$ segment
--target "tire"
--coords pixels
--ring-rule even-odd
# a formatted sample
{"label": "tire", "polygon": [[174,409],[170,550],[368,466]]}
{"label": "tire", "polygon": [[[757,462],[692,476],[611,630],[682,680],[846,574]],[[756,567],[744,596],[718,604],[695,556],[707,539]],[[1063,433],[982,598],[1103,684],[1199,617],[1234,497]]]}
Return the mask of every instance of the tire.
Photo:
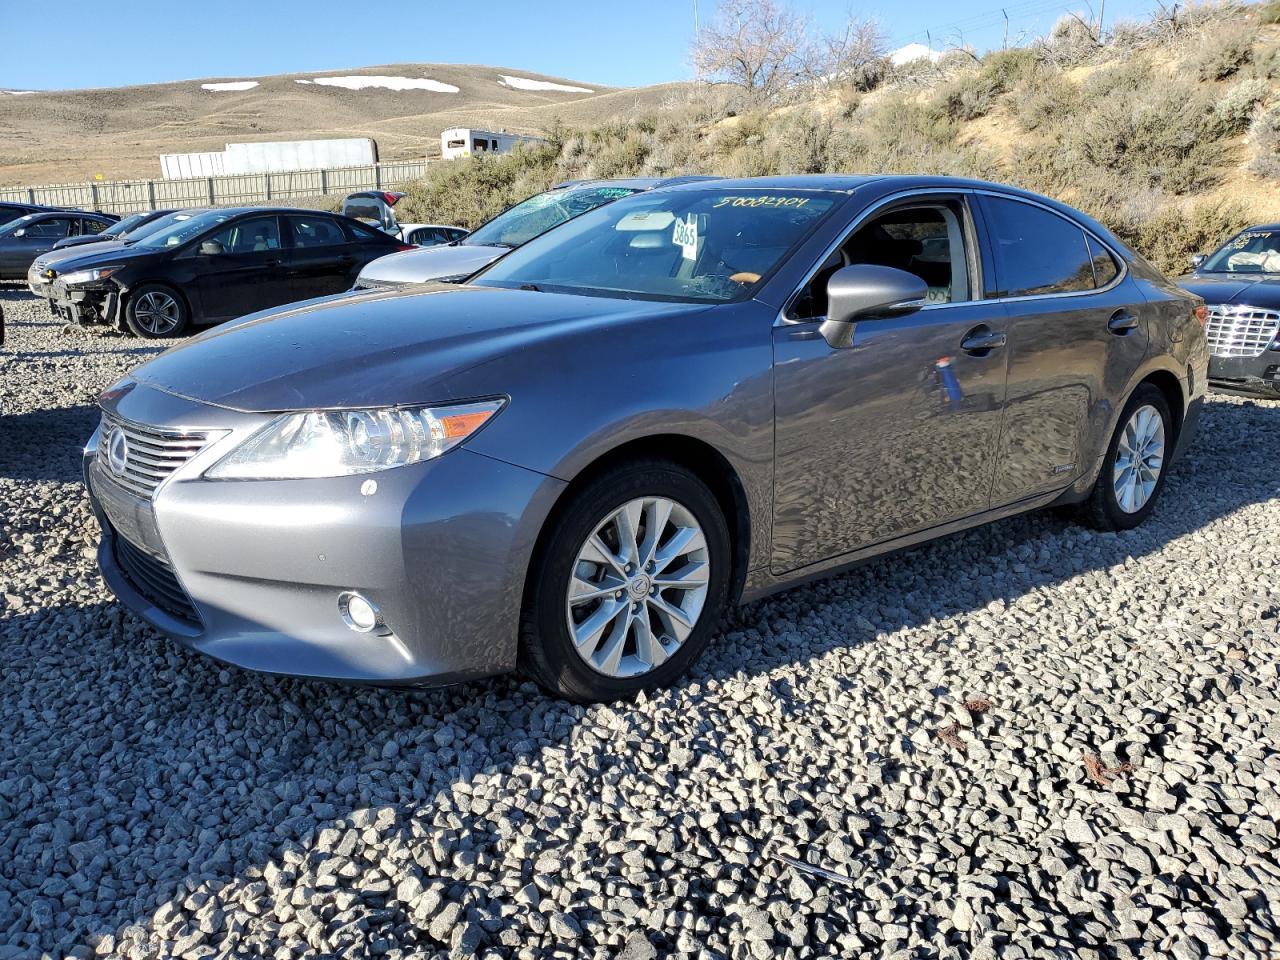
{"label": "tire", "polygon": [[182,295],[172,288],[162,284],[143,284],[131,293],[125,309],[125,317],[128,327],[135,335],[147,339],[169,339],[183,336],[190,323],[190,311]]}
{"label": "tire", "polygon": [[[634,698],[640,691],[668,686],[697,660],[720,621],[728,591],[731,557],[728,527],[714,495],[694,474],[677,464],[646,459],[613,467],[572,492],[565,508],[549,522],[549,533],[533,565],[522,616],[521,669],[551,694],[584,703]],[[639,533],[634,553],[620,532],[624,525]],[[671,504],[655,544],[649,532],[664,516],[664,504]],[[611,560],[587,542],[594,537],[612,553]],[[625,562],[630,557],[640,560],[629,572]],[[584,641],[581,655],[571,629]],[[578,594],[570,601],[571,582]]]}
{"label": "tire", "polygon": [[[1088,500],[1081,505],[1081,517],[1086,524],[1096,529],[1109,532],[1132,529],[1143,523],[1153,510],[1163,489],[1175,438],[1172,418],[1164,394],[1152,384],[1142,384],[1134,391],[1119,417],[1115,432],[1108,446],[1100,473]],[[1123,496],[1124,484],[1118,494],[1117,460],[1121,459],[1121,467],[1130,460],[1126,454],[1129,439],[1135,435],[1126,433],[1141,411],[1149,418],[1153,413],[1159,419],[1160,457],[1153,484],[1141,502]],[[1150,468],[1138,474],[1139,478],[1150,477]],[[1153,461],[1150,456],[1143,458],[1144,466],[1149,466]],[[1155,449],[1149,445],[1146,449],[1149,453]]]}

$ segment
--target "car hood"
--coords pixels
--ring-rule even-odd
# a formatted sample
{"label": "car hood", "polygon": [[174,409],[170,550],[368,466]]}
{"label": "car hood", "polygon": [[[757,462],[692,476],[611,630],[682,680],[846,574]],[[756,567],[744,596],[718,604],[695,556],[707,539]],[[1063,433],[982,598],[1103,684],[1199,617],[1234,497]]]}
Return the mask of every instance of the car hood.
{"label": "car hood", "polygon": [[279,412],[304,409],[368,408],[444,401],[471,396],[460,375],[491,360],[511,355],[550,339],[586,336],[616,324],[680,317],[710,309],[701,305],[661,303],[435,283],[413,291],[354,294],[287,307],[228,328],[215,328],[130,372],[131,379],[186,398],[248,412]]}
{"label": "car hood", "polygon": [[112,253],[116,251],[128,249],[128,245],[118,240],[104,240],[87,243],[71,245],[64,247],[57,247],[39,257],[33,262],[42,268],[53,264],[59,272],[63,272],[62,263],[73,259],[95,256],[100,253]]}
{"label": "car hood", "polygon": [[96,243],[64,250],[53,251],[43,257],[58,256],[55,268],[59,274],[109,264],[117,264],[140,260],[153,256],[164,251],[136,247],[119,241]]}
{"label": "car hood", "polygon": [[1243,278],[1238,275],[1222,274],[1195,274],[1183,277],[1176,281],[1179,286],[1203,298],[1207,304],[1224,304],[1245,305],[1268,309],[1280,309],[1280,276],[1265,274]]}
{"label": "car hood", "polygon": [[468,276],[507,253],[510,249],[505,247],[458,244],[423,248],[394,253],[374,260],[364,267],[360,274],[360,279],[391,283],[413,283]]}

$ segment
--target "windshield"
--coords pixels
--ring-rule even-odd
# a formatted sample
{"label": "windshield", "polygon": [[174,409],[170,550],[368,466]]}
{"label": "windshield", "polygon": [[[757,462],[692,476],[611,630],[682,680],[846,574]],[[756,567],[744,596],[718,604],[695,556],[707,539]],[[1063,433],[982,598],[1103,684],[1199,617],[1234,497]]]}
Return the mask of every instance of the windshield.
{"label": "windshield", "polygon": [[153,232],[140,236],[136,233],[131,239],[137,247],[149,249],[161,249],[179,246],[209,229],[230,219],[233,213],[222,211],[210,211],[193,215],[173,214],[154,222],[168,221]]}
{"label": "windshield", "polygon": [[1241,232],[1217,250],[1200,268],[1201,272],[1254,273],[1280,273],[1280,231],[1265,229],[1255,229]]}
{"label": "windshield", "polygon": [[126,233],[146,218],[147,214],[134,214],[119,221],[109,226],[101,232],[100,236],[119,236]]}
{"label": "windshield", "polygon": [[518,247],[548,230],[595,208],[638,192],[635,188],[615,186],[591,186],[587,187],[572,187],[548,191],[529,198],[503,212],[479,227],[461,242],[466,245],[487,245]]}
{"label": "windshield", "polygon": [[625,298],[710,303],[744,299],[752,294],[839,200],[836,194],[805,190],[708,189],[645,193],[605,206],[541,237],[501,259],[477,277],[475,284]]}

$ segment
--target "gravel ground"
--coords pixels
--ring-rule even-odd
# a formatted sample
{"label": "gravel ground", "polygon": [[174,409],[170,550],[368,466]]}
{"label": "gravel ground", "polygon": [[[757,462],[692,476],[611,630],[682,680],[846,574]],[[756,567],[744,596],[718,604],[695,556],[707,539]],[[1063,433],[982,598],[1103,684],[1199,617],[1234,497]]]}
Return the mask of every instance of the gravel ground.
{"label": "gravel ground", "polygon": [[0,294],[11,325],[0,372],[0,587],[5,605],[0,627],[0,959],[43,956],[208,957],[812,957],[1277,957],[1280,953],[1280,754],[1279,524],[1280,404],[1214,398],[1192,459],[1177,468],[1153,521],[1129,535],[1096,535],[1050,513],[1015,519],[867,565],[856,572],[754,604],[732,615],[693,677],[677,689],[634,704],[585,708],[558,703],[512,677],[429,692],[381,691],[272,679],[222,668],[161,638],[111,601],[90,558],[97,532],[77,477],[77,448],[93,428],[93,394],[155,351],[131,338],[65,333],[13,287]]}

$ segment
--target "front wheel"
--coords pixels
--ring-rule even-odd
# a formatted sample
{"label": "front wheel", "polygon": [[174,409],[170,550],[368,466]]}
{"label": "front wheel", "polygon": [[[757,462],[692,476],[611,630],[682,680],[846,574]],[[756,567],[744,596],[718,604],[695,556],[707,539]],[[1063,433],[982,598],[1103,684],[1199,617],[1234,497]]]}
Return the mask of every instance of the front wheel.
{"label": "front wheel", "polygon": [[149,339],[166,339],[181,336],[187,328],[190,318],[186,304],[177,292],[161,284],[147,284],[136,289],[130,297],[125,312],[127,325],[135,335]]}
{"label": "front wheel", "polygon": [[653,460],[617,467],[595,478],[575,493],[556,523],[543,549],[525,606],[521,666],[549,692],[582,702],[630,698],[642,690],[665,686],[685,672],[700,655],[720,619],[729,584],[730,547],[726,521],[714,496],[696,476],[678,465]]}
{"label": "front wheel", "polygon": [[1102,469],[1089,500],[1083,506],[1084,519],[1092,526],[1103,531],[1127,530],[1138,526],[1150,515],[1163,488],[1173,440],[1172,420],[1167,402],[1162,392],[1151,384],[1141,384],[1130,398],[1122,413],[1104,459]]}

